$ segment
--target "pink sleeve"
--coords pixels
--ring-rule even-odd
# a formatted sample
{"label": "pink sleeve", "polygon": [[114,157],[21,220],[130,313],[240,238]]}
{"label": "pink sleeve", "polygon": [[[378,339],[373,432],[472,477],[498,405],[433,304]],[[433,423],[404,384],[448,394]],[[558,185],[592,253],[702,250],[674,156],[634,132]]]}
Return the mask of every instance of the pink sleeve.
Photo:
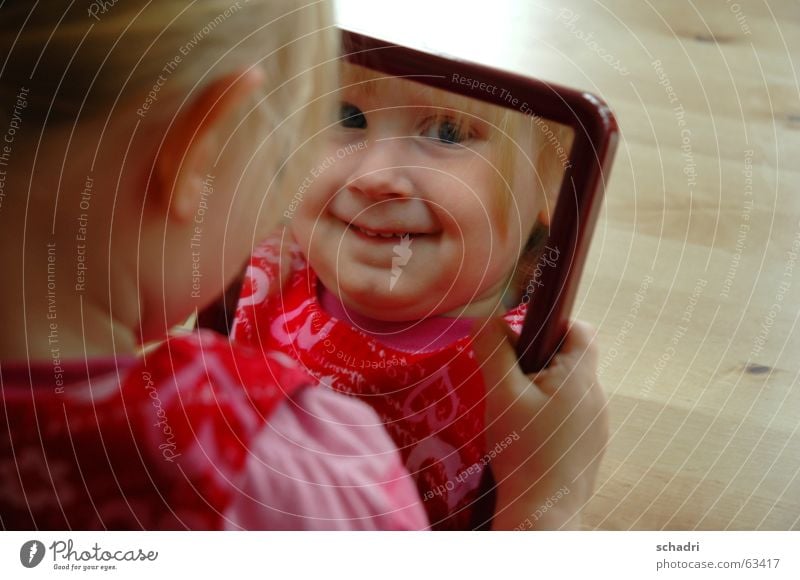
{"label": "pink sleeve", "polygon": [[295,397],[283,403],[272,415],[269,423],[251,443],[250,452],[237,486],[236,496],[224,515],[227,529],[318,530],[410,530],[427,528],[428,524],[415,484],[402,463],[398,452],[374,411],[362,401],[319,387],[303,388]]}

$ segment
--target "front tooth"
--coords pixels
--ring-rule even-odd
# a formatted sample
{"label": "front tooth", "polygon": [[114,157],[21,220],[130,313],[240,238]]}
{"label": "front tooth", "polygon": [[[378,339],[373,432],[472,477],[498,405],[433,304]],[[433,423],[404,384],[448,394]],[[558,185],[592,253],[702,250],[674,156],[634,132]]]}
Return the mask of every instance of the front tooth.
{"label": "front tooth", "polygon": [[380,233],[382,234],[378,234],[383,238],[390,238],[395,237],[394,234],[388,233]]}

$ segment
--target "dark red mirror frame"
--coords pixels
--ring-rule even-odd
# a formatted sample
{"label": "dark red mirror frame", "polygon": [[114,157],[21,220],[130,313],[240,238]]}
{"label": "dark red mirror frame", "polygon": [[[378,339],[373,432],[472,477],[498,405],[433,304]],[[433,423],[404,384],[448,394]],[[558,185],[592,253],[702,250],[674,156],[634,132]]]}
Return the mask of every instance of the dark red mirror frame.
{"label": "dark red mirror frame", "polygon": [[572,308],[618,141],[618,127],[613,113],[601,99],[591,94],[473,63],[443,57],[396,45],[351,31],[343,30],[344,55],[349,61],[389,75],[403,77],[434,87],[516,110],[573,128],[574,138],[555,210],[552,216],[548,244],[558,250],[559,260],[558,266],[538,270],[542,276],[527,286],[535,289],[530,298],[527,314],[518,344],[518,355],[522,369],[528,374],[544,368],[559,348],[566,333]]}

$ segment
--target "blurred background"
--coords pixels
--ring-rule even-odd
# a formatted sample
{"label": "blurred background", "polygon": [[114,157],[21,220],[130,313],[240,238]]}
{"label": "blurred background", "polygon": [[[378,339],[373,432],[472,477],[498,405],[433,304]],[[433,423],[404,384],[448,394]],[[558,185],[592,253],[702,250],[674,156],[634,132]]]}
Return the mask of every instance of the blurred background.
{"label": "blurred background", "polygon": [[365,0],[339,0],[337,17],[343,26],[415,48],[477,62],[596,93],[612,106],[620,126],[620,142],[574,312],[599,328],[601,380],[611,400],[611,441],[595,496],[585,511],[587,529],[691,529],[775,530],[800,529],[800,333],[797,328],[800,295],[800,4],[795,0],[705,0],[528,2],[523,0],[370,2]]}

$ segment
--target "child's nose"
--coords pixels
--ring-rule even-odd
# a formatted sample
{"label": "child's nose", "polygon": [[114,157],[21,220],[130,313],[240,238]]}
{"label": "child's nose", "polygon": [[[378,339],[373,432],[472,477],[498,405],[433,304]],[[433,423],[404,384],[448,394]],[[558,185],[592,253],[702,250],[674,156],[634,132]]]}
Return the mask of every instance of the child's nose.
{"label": "child's nose", "polygon": [[379,199],[408,197],[414,195],[414,186],[409,174],[414,169],[407,164],[402,153],[402,144],[392,140],[369,142],[365,150],[358,153],[360,157],[359,163],[355,165],[349,181],[349,188],[354,191],[370,198]]}

